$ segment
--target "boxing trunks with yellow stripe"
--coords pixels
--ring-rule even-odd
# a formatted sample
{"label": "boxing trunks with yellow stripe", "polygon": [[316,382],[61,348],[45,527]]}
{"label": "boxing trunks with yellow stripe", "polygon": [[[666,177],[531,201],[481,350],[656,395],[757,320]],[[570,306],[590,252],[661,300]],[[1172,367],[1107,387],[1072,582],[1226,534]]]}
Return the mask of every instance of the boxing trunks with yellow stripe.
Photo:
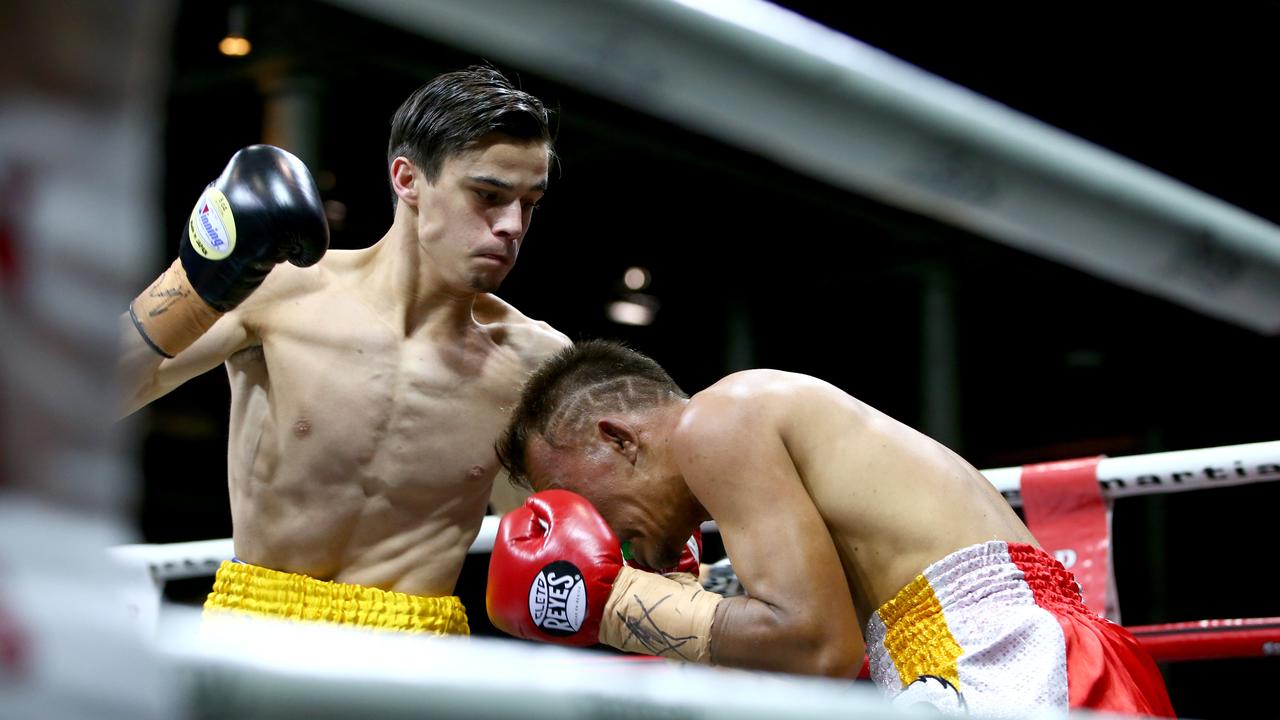
{"label": "boxing trunks with yellow stripe", "polygon": [[1086,608],[1074,577],[1052,556],[1033,545],[995,541],[961,549],[934,563],[874,613],[865,630],[871,678],[901,705],[927,704],[948,711],[996,717],[1081,708],[1129,714],[1174,717],[1162,677],[1152,659],[1129,632]]}

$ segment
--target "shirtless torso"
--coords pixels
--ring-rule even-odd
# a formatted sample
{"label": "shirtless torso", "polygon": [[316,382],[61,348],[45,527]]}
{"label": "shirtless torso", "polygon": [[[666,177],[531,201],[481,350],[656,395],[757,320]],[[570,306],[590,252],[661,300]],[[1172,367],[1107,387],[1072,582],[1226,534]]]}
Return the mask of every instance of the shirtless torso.
{"label": "shirtless torso", "polygon": [[[804,493],[783,493],[781,503],[811,503],[833,544],[861,626],[877,608],[892,597],[930,563],[958,549],[992,539],[1035,544],[1030,533],[998,491],[967,462],[946,447],[825,382],[808,376],[765,369],[732,374],[691,399],[684,422],[742,423],[726,435],[735,438],[736,454],[750,454],[753,446],[779,446],[786,454],[775,459],[784,467],[795,468],[787,481],[798,482]],[[726,488],[700,472],[684,474],[692,489],[718,520],[721,516],[710,507],[726,504]],[[735,542],[734,565],[741,568],[745,555],[769,553],[768,542],[726,537],[726,542]],[[787,514],[777,498],[738,492],[730,503],[768,503],[771,518]],[[733,402],[734,412],[706,412],[705,407]],[[761,443],[764,434],[777,440]]]}
{"label": "shirtless torso", "polygon": [[237,555],[246,561],[321,578],[427,595],[451,593],[467,549],[479,528],[499,466],[491,448],[530,368],[550,349],[559,348],[558,335],[544,324],[533,322],[490,295],[479,298],[487,321],[458,329],[426,324],[406,334],[382,318],[360,297],[358,259],[333,252],[315,274],[299,281],[245,321],[262,339],[260,344],[238,351],[226,362],[233,392],[229,455],[229,485]]}
{"label": "shirtless torso", "polygon": [[290,572],[423,595],[449,594],[485,511],[499,466],[491,448],[528,373],[544,355],[562,346],[563,336],[488,294],[477,297],[474,322],[457,324],[447,317],[429,319],[406,333],[369,305],[364,252],[331,251],[316,268],[279,267],[254,296],[197,342],[186,355],[162,364],[159,385],[179,382],[192,374],[191,361],[225,354],[211,346],[237,339],[226,361],[232,395],[229,430],[228,473],[236,555],[244,561]]}
{"label": "shirtless torso", "polygon": [[131,393],[125,408],[129,413],[199,374],[225,363],[231,383],[228,471],[235,551],[240,560],[273,569],[418,595],[450,595],[484,514],[500,467],[493,447],[530,371],[569,340],[546,324],[531,320],[491,294],[512,267],[534,206],[545,189],[549,154],[545,144],[493,136],[446,160],[433,181],[402,157],[392,164],[392,182],[400,200],[394,225],[383,239],[365,250],[331,251],[312,267],[276,266],[258,289],[174,358],[161,361],[123,317],[123,374]]}
{"label": "shirtless torso", "polygon": [[[754,602],[723,604],[717,617],[717,656],[724,662],[752,667],[792,667],[829,675],[848,674],[862,658],[861,633],[872,613],[933,562],[962,547],[992,539],[1035,544],[1033,538],[999,493],[968,463],[938,443],[816,378],[771,370],[751,370],[730,375],[676,408],[671,440],[675,465],[694,498],[719,525],[726,549]],[[755,648],[762,642],[773,644],[775,653],[762,658]]]}

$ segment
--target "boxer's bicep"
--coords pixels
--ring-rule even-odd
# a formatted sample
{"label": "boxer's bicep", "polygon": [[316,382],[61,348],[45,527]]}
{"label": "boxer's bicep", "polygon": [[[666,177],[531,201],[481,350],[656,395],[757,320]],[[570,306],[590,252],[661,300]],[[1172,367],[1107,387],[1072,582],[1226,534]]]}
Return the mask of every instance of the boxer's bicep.
{"label": "boxer's bicep", "polygon": [[807,492],[780,435],[759,418],[707,422],[702,429],[683,428],[677,452],[691,490],[716,521],[729,556],[748,596],[721,602],[712,631],[712,658],[719,664],[815,674],[853,676],[861,660],[861,638],[842,565],[825,523]]}

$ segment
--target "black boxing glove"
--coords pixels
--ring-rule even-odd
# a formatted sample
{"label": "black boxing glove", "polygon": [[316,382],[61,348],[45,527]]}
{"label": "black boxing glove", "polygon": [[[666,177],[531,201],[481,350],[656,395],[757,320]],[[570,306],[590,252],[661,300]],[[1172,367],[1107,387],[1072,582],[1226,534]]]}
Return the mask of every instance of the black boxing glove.
{"label": "black boxing glove", "polygon": [[271,145],[252,145],[235,153],[220,176],[208,185],[197,202],[181,238],[178,260],[130,305],[130,318],[147,344],[162,356],[171,357],[191,344],[213,324],[220,315],[236,307],[258,287],[273,267],[286,260],[302,268],[320,261],[329,246],[329,230],[316,185],[306,166],[296,156]]}
{"label": "black boxing glove", "polygon": [[329,233],[324,211],[315,182],[305,165],[290,153],[271,145],[252,145],[235,153],[220,176],[205,189],[190,218],[179,256],[190,283],[203,300],[221,313],[233,309],[258,287],[276,264],[286,261],[303,268],[319,262],[328,247]]}

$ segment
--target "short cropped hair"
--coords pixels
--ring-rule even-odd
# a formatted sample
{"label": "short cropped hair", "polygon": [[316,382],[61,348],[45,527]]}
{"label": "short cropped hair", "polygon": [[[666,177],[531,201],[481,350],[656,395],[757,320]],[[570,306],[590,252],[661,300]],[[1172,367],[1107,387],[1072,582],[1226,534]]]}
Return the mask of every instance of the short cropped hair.
{"label": "short cropped hair", "polygon": [[526,472],[525,450],[530,439],[538,435],[553,447],[571,447],[601,415],[612,412],[648,410],[688,396],[659,364],[645,355],[616,342],[591,339],[566,348],[544,362],[529,379],[506,430],[496,445],[497,453],[513,484],[527,488],[531,488]]}
{"label": "short cropped hair", "polygon": [[436,181],[445,159],[462,151],[482,137],[492,132],[499,132],[520,140],[542,140],[550,150],[552,145],[548,111],[539,99],[517,88],[497,69],[481,64],[463,70],[442,74],[419,88],[407,98],[393,116],[387,156],[388,168],[397,156],[407,157],[431,181]]}

